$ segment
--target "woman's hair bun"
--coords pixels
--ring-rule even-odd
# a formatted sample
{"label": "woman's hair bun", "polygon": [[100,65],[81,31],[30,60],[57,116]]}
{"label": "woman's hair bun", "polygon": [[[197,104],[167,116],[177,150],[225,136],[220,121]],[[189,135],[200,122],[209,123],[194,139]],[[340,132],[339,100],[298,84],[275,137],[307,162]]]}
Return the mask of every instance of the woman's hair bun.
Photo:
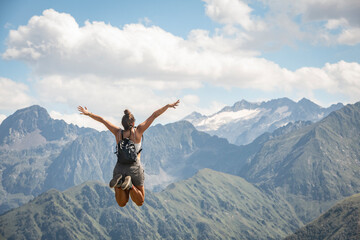
{"label": "woman's hair bun", "polygon": [[125,115],[130,115],[131,113],[127,108],[124,112]]}

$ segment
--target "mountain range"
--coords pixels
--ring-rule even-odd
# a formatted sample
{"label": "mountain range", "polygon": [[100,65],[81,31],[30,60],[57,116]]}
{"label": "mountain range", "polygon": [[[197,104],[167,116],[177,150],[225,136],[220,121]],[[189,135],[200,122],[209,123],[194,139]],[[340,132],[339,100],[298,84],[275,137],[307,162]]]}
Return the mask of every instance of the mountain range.
{"label": "mountain range", "polygon": [[286,236],[301,226],[301,222],[296,216],[292,208],[284,199],[279,196],[268,194],[239,177],[226,174],[207,169],[203,169],[189,179],[168,186],[164,191],[157,193],[147,192],[145,204],[140,208],[130,202],[125,208],[119,208],[116,203],[113,192],[104,183],[94,182],[88,182],[69,189],[63,192],[52,189],[19,208],[10,211],[0,217],[0,238],[11,239],[142,239],[279,239]]}
{"label": "mountain range", "polygon": [[297,102],[295,102],[287,98],[282,98],[264,102],[251,103],[244,100],[237,102],[232,106],[225,107],[218,112],[207,116],[194,112],[183,119],[190,122],[195,126],[197,130],[228,139],[229,142],[238,145],[243,145],[251,143],[255,139],[262,134],[266,132],[271,132],[291,122],[302,121],[309,121],[316,122],[327,116],[331,112],[339,109],[343,107],[342,103],[334,104],[327,108],[323,108],[307,99],[304,98]]}
{"label": "mountain range", "polygon": [[295,208],[300,218],[305,222],[309,222],[340,199],[360,192],[360,147],[359,143],[360,129],[360,102],[352,105],[348,105],[337,111],[333,112],[319,122],[303,127],[289,133],[277,136],[264,142],[257,146],[258,149],[255,154],[246,160],[247,164],[243,166],[237,175],[244,177],[246,180],[263,188],[280,192]]}
{"label": "mountain range", "polygon": [[[230,178],[246,182],[274,201],[272,208],[287,206],[287,213],[294,221],[282,233],[271,235],[284,237],[303,224],[309,223],[326,211],[338,201],[360,192],[360,148],[359,144],[360,128],[360,102],[347,105],[316,122],[306,121],[290,122],[272,132],[263,133],[249,144],[240,146],[229,143],[227,139],[199,131],[190,122],[182,121],[165,125],[157,125],[148,129],[143,140],[142,162],[146,172],[145,188],[162,192],[156,193],[147,192],[147,202],[154,196],[158,197],[170,191],[173,186],[177,186],[176,191],[180,192],[182,180],[191,179],[200,182],[199,178],[193,176],[204,168],[213,169],[204,171],[216,179],[224,179],[230,182],[222,184],[233,186]],[[4,213],[25,203],[52,188],[63,191],[90,180],[100,181],[103,185],[109,181],[116,159],[114,154],[115,142],[113,135],[108,132],[98,132],[92,129],[77,127],[59,120],[52,120],[44,109],[38,106],[33,106],[18,111],[4,120],[0,127],[0,175],[2,184],[0,186],[0,211]],[[216,194],[209,194],[206,188],[201,194],[212,200]],[[177,206],[174,201],[173,210],[181,213],[181,204]],[[261,225],[254,227],[253,233],[261,232]],[[225,205],[214,209],[215,213],[222,210]],[[249,195],[250,201],[255,201],[256,195]],[[112,238],[107,231],[104,238]],[[200,184],[193,183],[201,190]],[[243,214],[244,209],[236,209]],[[162,216],[170,209],[165,209]],[[249,234],[245,239],[252,239]],[[98,227],[100,233],[104,228]],[[67,232],[77,231],[73,228]]]}

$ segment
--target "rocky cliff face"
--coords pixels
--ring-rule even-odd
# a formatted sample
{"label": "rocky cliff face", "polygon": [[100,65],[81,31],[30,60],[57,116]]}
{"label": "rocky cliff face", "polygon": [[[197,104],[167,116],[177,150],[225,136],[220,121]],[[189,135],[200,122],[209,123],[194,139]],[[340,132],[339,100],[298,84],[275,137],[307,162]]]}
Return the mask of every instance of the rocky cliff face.
{"label": "rocky cliff face", "polygon": [[28,149],[43,145],[50,142],[61,141],[66,142],[75,139],[77,136],[91,131],[90,129],[80,128],[74,125],[65,123],[63,120],[56,120],[52,119],[46,110],[38,105],[34,105],[17,111],[2,122],[0,126],[0,147],[13,150],[19,150]]}

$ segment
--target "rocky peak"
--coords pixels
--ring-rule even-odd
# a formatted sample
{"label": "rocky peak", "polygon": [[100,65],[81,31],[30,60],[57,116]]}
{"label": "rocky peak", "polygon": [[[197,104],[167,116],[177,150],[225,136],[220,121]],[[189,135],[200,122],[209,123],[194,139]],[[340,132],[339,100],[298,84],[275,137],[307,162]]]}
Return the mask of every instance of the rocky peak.
{"label": "rocky peak", "polygon": [[29,107],[18,110],[3,121],[0,126],[0,145],[11,145],[16,143],[20,149],[26,148],[29,146],[34,146],[32,139],[38,143],[34,145],[43,144],[48,141],[72,138],[80,133],[89,129],[82,129],[72,124],[68,124],[62,120],[55,120],[51,118],[46,109],[38,105],[34,105]]}

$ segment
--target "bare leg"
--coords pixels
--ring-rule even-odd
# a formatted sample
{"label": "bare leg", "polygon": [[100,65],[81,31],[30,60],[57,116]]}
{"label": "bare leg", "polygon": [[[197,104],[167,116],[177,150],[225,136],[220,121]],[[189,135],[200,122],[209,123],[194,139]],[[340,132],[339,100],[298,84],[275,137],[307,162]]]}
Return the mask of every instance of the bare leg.
{"label": "bare leg", "polygon": [[123,190],[120,188],[116,187],[114,188],[115,192],[115,197],[117,202],[120,207],[124,207],[127,203],[129,199],[129,191],[127,190]]}
{"label": "bare leg", "polygon": [[133,186],[130,191],[131,200],[137,204],[135,205],[142,206],[144,202],[145,194],[144,186]]}

